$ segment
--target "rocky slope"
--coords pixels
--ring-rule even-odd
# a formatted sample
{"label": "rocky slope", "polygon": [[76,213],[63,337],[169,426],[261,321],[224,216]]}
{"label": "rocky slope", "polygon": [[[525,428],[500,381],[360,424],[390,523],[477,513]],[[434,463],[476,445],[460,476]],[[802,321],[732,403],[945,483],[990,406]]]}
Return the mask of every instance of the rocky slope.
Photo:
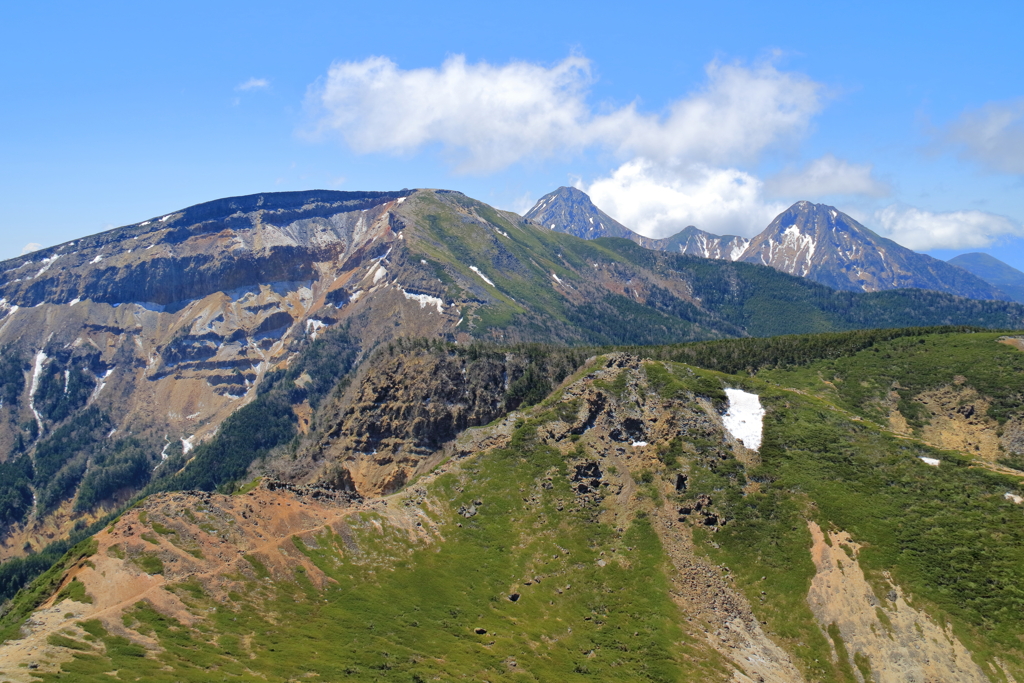
{"label": "rocky slope", "polygon": [[653,239],[637,235],[599,210],[582,191],[564,187],[544,196],[525,216],[546,227],[589,239],[605,236],[624,237],[648,248],[714,259],[762,264],[788,274],[807,278],[839,290],[872,292],[911,287],[943,292],[976,299],[1010,300],[1006,293],[968,268],[955,268],[944,262],[912,251],[876,234],[834,207],[806,202],[798,202],[778,216],[764,231],[752,238],[714,235],[690,226],[669,238]]}
{"label": "rocky slope", "polygon": [[[812,367],[804,373],[743,378],[618,353],[592,358],[539,406],[464,432],[426,458],[430,463],[400,492],[368,500],[330,488],[286,485],[269,478],[242,494],[169,493],[151,497],[80,548],[33,594],[22,595],[1,625],[16,636],[0,647],[0,670],[9,680],[29,680],[34,672],[68,680],[181,680],[227,675],[241,680],[474,678],[492,680],[661,680],[800,681],[1012,680],[1024,672],[1019,640],[1020,613],[999,604],[1015,600],[1023,509],[1003,493],[1020,479],[976,468],[913,437],[890,438],[873,410],[858,416]],[[394,354],[388,376],[402,377],[401,367],[413,368],[410,394],[398,379],[389,391],[412,398],[427,374],[458,385],[466,365],[420,346]],[[988,335],[944,335],[947,345],[964,345],[998,364],[1015,363],[1020,351]],[[918,543],[918,522],[947,535],[954,519],[969,523],[975,536]],[[950,562],[947,553],[983,541],[987,553],[974,563]],[[910,354],[922,346],[912,334],[880,345],[879,353]],[[933,566],[961,583],[956,595],[944,594],[928,573]],[[966,585],[974,571],[991,572],[983,590]],[[987,388],[983,375],[968,372],[960,385]],[[900,487],[871,487],[864,477],[901,482]],[[951,491],[967,493],[945,517]],[[785,388],[782,377],[819,384]],[[938,470],[920,458],[942,458]],[[904,514],[891,515],[892,495]],[[397,400],[396,411],[416,402]]]}
{"label": "rocky slope", "polygon": [[967,253],[955,257],[946,262],[965,270],[984,280],[1008,295],[1015,301],[1024,302],[1024,273],[995,258],[990,255],[982,253]]}

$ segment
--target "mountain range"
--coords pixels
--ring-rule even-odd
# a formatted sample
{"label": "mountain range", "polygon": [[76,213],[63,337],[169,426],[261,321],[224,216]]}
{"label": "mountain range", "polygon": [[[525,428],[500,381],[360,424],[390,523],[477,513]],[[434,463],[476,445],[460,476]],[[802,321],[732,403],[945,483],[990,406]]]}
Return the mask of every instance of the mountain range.
{"label": "mountain range", "polygon": [[1011,297],[971,271],[913,251],[878,235],[834,207],[802,201],[795,204],[775,218],[765,230],[752,238],[713,235],[691,226],[668,238],[654,239],[642,237],[612,219],[594,205],[586,194],[575,188],[563,187],[541,198],[524,217],[542,226],[589,239],[602,236],[624,237],[651,249],[670,251],[713,259],[763,264],[789,274],[807,278],[840,290],[871,292],[904,288],[919,288],[951,293],[969,298],[1007,300]]}
{"label": "mountain range", "polygon": [[[561,214],[582,238],[444,189],[404,191],[265,193],[201,204],[0,263],[0,600],[0,676],[13,680],[166,680],[335,678],[417,680],[451,677],[496,680],[905,680],[920,675],[972,680],[1024,673],[1019,642],[1020,498],[1024,456],[1020,338],[984,329],[1024,329],[1024,305],[918,289],[837,289],[758,263],[696,256],[638,240],[579,198]],[[812,204],[778,223],[825,221]],[[807,266],[806,248],[787,257]]]}

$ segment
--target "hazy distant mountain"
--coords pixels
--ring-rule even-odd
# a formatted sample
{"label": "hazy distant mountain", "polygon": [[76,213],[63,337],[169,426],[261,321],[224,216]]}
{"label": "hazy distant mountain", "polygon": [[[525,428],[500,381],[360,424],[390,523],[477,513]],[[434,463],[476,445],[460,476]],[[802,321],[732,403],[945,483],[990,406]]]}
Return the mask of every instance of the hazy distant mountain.
{"label": "hazy distant mountain", "polygon": [[996,258],[984,253],[970,253],[960,255],[947,262],[970,272],[996,287],[1016,301],[1024,303],[1024,273],[1012,267]]}
{"label": "hazy distant mountain", "polygon": [[804,201],[796,203],[776,218],[763,232],[751,239],[730,235],[718,236],[691,226],[670,237],[659,239],[646,238],[630,230],[595,206],[586,193],[574,188],[563,187],[543,197],[527,214],[526,218],[547,228],[587,239],[602,237],[623,237],[650,249],[674,252],[717,260],[738,261],[767,265],[786,273],[810,279],[837,289],[852,291],[878,291],[903,288],[919,288],[945,292],[976,299],[1008,300],[1007,295],[981,277],[926,255],[920,254],[878,235],[834,207]]}

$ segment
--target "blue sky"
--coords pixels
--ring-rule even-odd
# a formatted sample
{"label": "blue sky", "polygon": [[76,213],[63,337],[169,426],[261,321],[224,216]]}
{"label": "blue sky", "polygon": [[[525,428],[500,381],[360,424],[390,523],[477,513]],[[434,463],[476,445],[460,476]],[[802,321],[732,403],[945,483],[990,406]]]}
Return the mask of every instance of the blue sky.
{"label": "blue sky", "polygon": [[479,3],[189,3],[4,4],[0,11],[0,199],[0,258],[16,257],[28,243],[47,246],[219,197],[277,190],[449,187],[504,208],[522,211],[558,185],[575,184],[591,193],[598,205],[637,231],[662,237],[690,224],[718,233],[755,234],[782,208],[801,198],[832,204],[907,246],[945,258],[966,251],[985,251],[1024,270],[1024,50],[1018,34],[1024,15],[1020,3],[720,3],[518,3],[492,7]]}

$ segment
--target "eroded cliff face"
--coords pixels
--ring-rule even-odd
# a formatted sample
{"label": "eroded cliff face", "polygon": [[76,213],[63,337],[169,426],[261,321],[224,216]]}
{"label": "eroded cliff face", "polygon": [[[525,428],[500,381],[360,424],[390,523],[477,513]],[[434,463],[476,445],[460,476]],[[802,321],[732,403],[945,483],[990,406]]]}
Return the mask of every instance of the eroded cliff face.
{"label": "eroded cliff face", "polygon": [[814,522],[808,522],[813,544],[811,551],[816,570],[807,599],[816,618],[832,639],[835,659],[845,659],[851,671],[856,670],[860,675],[858,680],[882,683],[922,683],[941,680],[983,683],[990,680],[973,660],[970,652],[960,641],[949,624],[940,625],[926,612],[911,605],[901,589],[887,577],[883,577],[884,595],[879,596],[866,579],[857,557],[861,548],[846,532],[832,530],[824,531]]}
{"label": "eroded cliff face", "polygon": [[318,482],[371,497],[392,493],[436,464],[445,446],[466,429],[486,424],[527,403],[536,403],[586,359],[586,350],[563,349],[531,354],[529,347],[521,350],[465,349],[456,345],[400,340],[378,350],[359,368],[347,389],[327,401],[307,423],[303,444],[293,459],[281,458],[259,465],[258,471],[289,481]]}
{"label": "eroded cliff face", "polygon": [[[348,193],[320,192],[254,196],[214,202],[4,262],[0,290],[0,347],[20,364],[22,382],[0,405],[0,444],[8,462],[26,454],[36,471],[36,499],[49,483],[40,474],[62,478],[66,485],[7,528],[2,553],[8,557],[62,536],[86,512],[111,508],[137,488],[171,455],[179,468],[194,446],[214,433],[223,419],[252,398],[265,373],[288,359],[324,328],[361,311],[359,297],[382,283],[389,251],[400,238],[402,225],[394,211],[410,192],[394,193]],[[63,429],[82,437],[80,422],[90,409],[102,416],[106,439],[139,439],[147,455],[134,460],[137,471],[87,509],[54,516],[55,510],[75,498],[78,483],[99,463],[75,461],[75,451],[63,437],[64,452],[41,456]],[[385,325],[361,324],[362,338],[371,342]],[[382,305],[406,305],[413,314],[420,306],[398,295]],[[438,332],[434,319],[411,327],[422,334]]]}

